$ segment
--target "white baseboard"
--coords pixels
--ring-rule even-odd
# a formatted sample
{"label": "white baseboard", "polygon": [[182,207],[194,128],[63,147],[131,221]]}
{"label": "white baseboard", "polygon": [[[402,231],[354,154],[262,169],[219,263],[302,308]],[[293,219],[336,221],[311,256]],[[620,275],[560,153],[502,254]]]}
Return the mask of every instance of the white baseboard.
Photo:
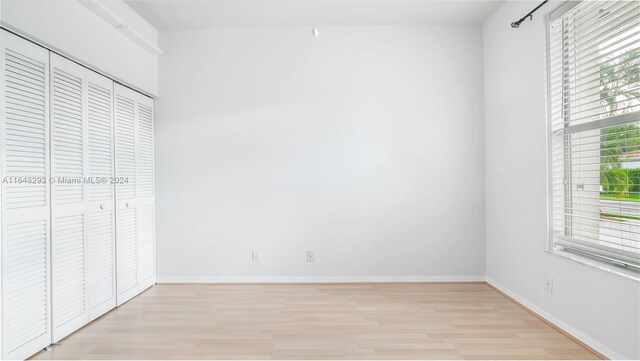
{"label": "white baseboard", "polygon": [[294,277],[269,276],[263,277],[168,277],[158,276],[156,281],[160,284],[165,283],[265,283],[377,283],[394,282],[403,283],[436,282],[484,282],[486,276],[474,275],[472,276],[354,276],[304,277],[306,276]]}
{"label": "white baseboard", "polygon": [[489,277],[486,277],[486,282],[515,300],[535,313],[590,347],[610,359],[615,360],[627,359],[626,357],[612,350],[608,347],[576,329],[576,328],[557,318],[536,305],[527,300],[500,283]]}

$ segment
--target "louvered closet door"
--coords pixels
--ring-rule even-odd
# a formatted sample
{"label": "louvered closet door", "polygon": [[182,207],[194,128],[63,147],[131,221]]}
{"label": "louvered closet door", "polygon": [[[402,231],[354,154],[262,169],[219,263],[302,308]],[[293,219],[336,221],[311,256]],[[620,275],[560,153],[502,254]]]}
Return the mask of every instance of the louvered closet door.
{"label": "louvered closet door", "polygon": [[51,175],[54,182],[51,187],[52,247],[52,290],[53,342],[58,341],[88,322],[87,277],[87,189],[84,180],[87,175],[86,143],[87,121],[86,123],[85,91],[86,85],[85,68],[55,54],[51,54]]}
{"label": "louvered closet door", "polygon": [[154,168],[154,120],[153,99],[138,94],[137,130],[138,134],[137,139],[138,145],[137,149],[138,157],[137,171],[138,189],[138,246],[140,291],[152,286],[155,282],[155,213]]}
{"label": "louvered closet door", "polygon": [[114,187],[111,180],[115,173],[115,168],[113,140],[113,81],[89,70],[86,70],[87,85],[86,92],[87,138],[88,151],[87,160],[89,179],[93,181],[88,184],[88,226],[87,259],[88,271],[87,275],[88,291],[89,319],[93,320],[116,306],[115,227],[115,196]]}
{"label": "louvered closet door", "polygon": [[138,93],[115,83],[114,87],[115,99],[115,149],[116,171],[116,223],[117,277],[117,304],[120,305],[139,293],[138,262],[139,264],[137,234],[138,219],[137,210],[137,189],[136,124],[137,102]]}
{"label": "louvered closet door", "polygon": [[[2,190],[0,199],[1,207],[2,327],[2,356],[6,359],[24,359],[51,343],[49,261],[50,252],[49,223],[49,187],[44,181],[48,176],[49,138],[49,52],[0,29],[0,46],[2,53],[0,61],[0,133]],[[21,179],[30,183],[22,183],[18,177],[30,177]]]}

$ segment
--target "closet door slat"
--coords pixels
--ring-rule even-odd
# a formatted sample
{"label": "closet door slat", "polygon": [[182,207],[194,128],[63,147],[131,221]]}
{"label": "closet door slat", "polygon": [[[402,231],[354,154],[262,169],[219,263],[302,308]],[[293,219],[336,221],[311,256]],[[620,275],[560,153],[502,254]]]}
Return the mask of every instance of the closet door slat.
{"label": "closet door slat", "polygon": [[137,135],[138,203],[138,244],[140,289],[144,290],[155,283],[155,261],[156,257],[155,240],[155,193],[154,170],[154,115],[153,100],[140,94],[138,98]]}
{"label": "closet door slat", "polygon": [[0,29],[0,113],[0,144],[2,156],[0,170],[3,182],[0,194],[1,229],[2,285],[2,357],[6,359],[25,359],[51,343],[50,284],[50,226],[48,173],[49,145],[49,51]]}
{"label": "closet door slat", "polygon": [[51,54],[51,175],[54,182],[51,187],[52,215],[52,248],[53,342],[56,342],[88,323],[87,277],[87,244],[88,240],[87,219],[87,187],[83,179],[87,176],[86,137],[87,128],[86,113],[86,83],[85,68],[55,54]]}
{"label": "closet door slat", "polygon": [[88,173],[90,178],[93,182],[88,185],[89,236],[88,245],[88,285],[89,319],[93,320],[116,306],[116,276],[115,221],[114,186],[111,182],[115,169],[113,138],[113,81],[91,71],[87,70],[87,115]]}
{"label": "closet door slat", "polygon": [[116,227],[117,291],[117,304],[121,305],[139,293],[139,280],[138,276],[139,266],[137,225],[138,221],[137,204],[137,170],[136,141],[137,134],[136,130],[137,102],[138,93],[115,83],[114,88],[115,141],[116,193]]}

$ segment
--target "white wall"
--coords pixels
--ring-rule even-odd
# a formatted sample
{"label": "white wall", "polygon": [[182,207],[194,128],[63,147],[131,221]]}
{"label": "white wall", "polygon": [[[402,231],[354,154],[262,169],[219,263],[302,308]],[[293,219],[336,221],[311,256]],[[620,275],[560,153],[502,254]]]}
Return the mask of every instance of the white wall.
{"label": "white wall", "polygon": [[[593,268],[544,252],[547,238],[546,148],[545,63],[545,22],[542,14],[536,14],[533,21],[525,21],[518,30],[510,29],[510,23],[525,14],[540,2],[507,2],[484,23],[485,108],[486,138],[486,178],[487,278],[492,282],[568,330],[609,357],[640,359],[640,283]],[[545,292],[545,278],[554,278],[554,293],[549,295]],[[558,5],[551,3],[543,8],[542,12],[547,13]]]}
{"label": "white wall", "polygon": [[[408,27],[349,27],[321,28],[319,38],[312,37],[309,28],[287,28],[161,32],[160,87],[156,125],[158,280],[341,279],[482,279],[484,272],[484,164],[481,27]],[[306,264],[306,250],[315,250],[316,263]],[[259,251],[260,263],[251,263],[251,250]]]}
{"label": "white wall", "polygon": [[[113,26],[104,21],[75,0],[0,0],[0,20],[2,25],[30,38],[131,87],[151,95],[158,95],[158,56],[148,52],[130,40]],[[110,0],[101,2],[123,20],[132,28],[153,43],[157,42],[157,31],[121,0]]]}

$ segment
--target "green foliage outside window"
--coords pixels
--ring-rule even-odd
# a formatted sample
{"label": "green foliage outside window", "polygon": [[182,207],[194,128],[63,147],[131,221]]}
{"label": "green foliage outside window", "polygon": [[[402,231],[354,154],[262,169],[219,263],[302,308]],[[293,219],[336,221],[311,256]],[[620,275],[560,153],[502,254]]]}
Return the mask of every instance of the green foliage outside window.
{"label": "green foliage outside window", "polygon": [[[627,157],[638,160],[640,148],[640,126],[635,123],[601,129],[600,152],[601,159],[600,166],[600,181],[605,195],[621,199],[637,199],[636,192],[640,192],[640,168],[623,168],[623,162]],[[605,62],[600,65],[600,96],[601,102],[609,116],[614,116],[639,111],[640,91],[640,53],[636,50],[632,50],[616,59]]]}

